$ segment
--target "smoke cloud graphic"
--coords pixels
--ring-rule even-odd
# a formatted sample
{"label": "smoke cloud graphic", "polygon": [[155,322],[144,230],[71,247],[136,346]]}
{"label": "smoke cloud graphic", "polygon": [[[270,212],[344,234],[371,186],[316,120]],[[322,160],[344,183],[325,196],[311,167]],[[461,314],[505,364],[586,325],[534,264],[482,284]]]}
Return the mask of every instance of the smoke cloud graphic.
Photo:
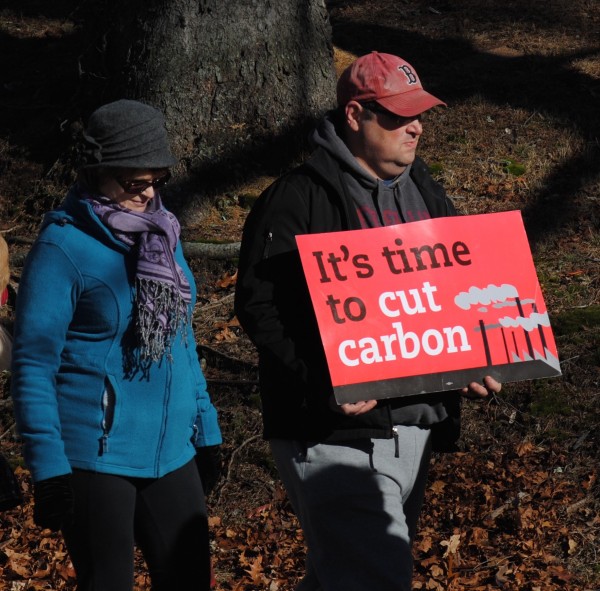
{"label": "smoke cloud graphic", "polygon": [[457,306],[463,310],[467,310],[472,306],[488,305],[499,302],[503,302],[509,299],[518,297],[518,291],[513,285],[505,284],[498,286],[491,284],[484,288],[472,287],[466,292],[461,292],[455,297],[454,301]]}
{"label": "smoke cloud graphic", "polygon": [[501,326],[509,328],[515,328],[520,327],[529,332],[540,326],[550,327],[550,323],[549,318],[547,313],[533,313],[528,317],[519,317],[515,318],[507,316],[499,319]]}

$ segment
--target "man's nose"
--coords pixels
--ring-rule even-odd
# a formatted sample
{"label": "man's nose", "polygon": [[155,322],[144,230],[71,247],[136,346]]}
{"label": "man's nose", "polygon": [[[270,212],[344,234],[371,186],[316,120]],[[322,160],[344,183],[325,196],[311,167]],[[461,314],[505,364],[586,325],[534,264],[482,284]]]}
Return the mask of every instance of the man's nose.
{"label": "man's nose", "polygon": [[408,124],[406,129],[408,133],[410,133],[419,136],[423,133],[423,129],[422,124],[419,118],[416,118]]}

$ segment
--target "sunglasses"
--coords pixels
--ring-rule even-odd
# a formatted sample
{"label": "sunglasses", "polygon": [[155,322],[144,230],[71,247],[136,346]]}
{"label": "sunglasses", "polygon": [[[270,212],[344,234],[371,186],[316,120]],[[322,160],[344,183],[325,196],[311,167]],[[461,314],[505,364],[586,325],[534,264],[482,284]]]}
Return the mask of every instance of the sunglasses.
{"label": "sunglasses", "polygon": [[424,113],[409,117],[397,115],[386,109],[373,100],[369,102],[360,103],[363,108],[371,112],[384,115],[393,121],[395,125],[399,126],[399,127],[407,124],[415,120],[422,121],[424,117]]}
{"label": "sunglasses", "polygon": [[129,194],[136,195],[141,194],[150,187],[156,190],[166,185],[171,177],[171,173],[169,172],[160,177],[150,180],[152,181],[138,180],[126,180],[115,177],[115,179],[125,192]]}

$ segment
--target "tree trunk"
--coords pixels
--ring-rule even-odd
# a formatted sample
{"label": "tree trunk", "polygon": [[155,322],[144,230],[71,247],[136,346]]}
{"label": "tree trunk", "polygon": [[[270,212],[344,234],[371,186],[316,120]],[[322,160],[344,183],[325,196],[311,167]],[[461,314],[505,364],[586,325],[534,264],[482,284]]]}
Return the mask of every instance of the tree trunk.
{"label": "tree trunk", "polygon": [[308,124],[334,104],[335,77],[330,26],[324,0],[132,0],[122,1],[89,2],[94,13],[86,15],[91,41],[83,61],[90,110],[107,101],[125,97],[143,100],[161,109],[165,114],[174,152],[181,160],[181,169],[200,177],[200,183],[224,186],[224,180],[272,161],[281,170],[282,159],[293,158],[302,146]]}

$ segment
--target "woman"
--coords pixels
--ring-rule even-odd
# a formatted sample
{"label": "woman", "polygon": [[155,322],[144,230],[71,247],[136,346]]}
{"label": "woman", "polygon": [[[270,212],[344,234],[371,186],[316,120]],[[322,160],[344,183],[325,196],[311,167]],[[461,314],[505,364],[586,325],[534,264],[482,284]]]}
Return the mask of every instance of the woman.
{"label": "woman", "polygon": [[[197,446],[207,462],[222,438],[197,357],[190,318],[196,295],[193,277],[183,258],[177,219],[163,208],[158,191],[169,179],[169,167],[176,163],[170,151],[162,113],[138,101],[120,100],[99,108],[91,116],[84,136],[87,159],[63,205],[46,215],[40,235],[31,250],[21,277],[17,301],[13,356],[12,393],[27,464],[34,480],[34,521],[43,528],[61,529],[76,571],[79,590],[130,591],[133,587],[134,539],[146,559],[154,590],[208,589],[210,577],[207,516],[200,476],[194,460]],[[199,461],[199,468],[212,468]]]}

